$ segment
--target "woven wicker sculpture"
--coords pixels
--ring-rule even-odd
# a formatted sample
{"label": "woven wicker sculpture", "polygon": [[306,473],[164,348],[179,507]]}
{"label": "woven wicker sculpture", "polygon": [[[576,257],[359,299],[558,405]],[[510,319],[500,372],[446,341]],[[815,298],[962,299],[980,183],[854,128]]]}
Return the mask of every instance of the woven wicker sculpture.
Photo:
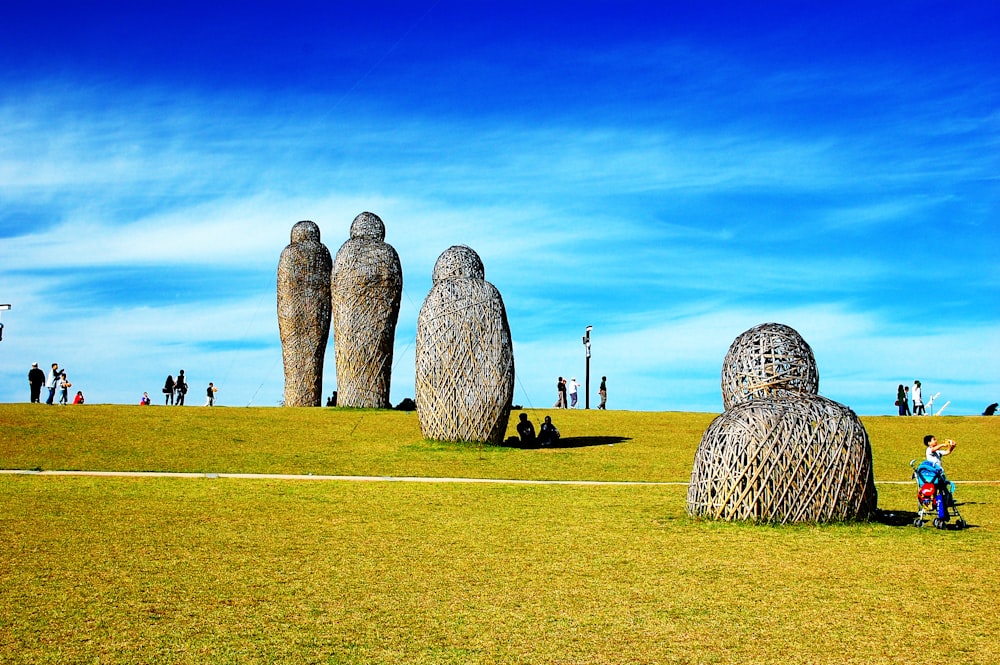
{"label": "woven wicker sculpture", "polygon": [[687,499],[688,513],[713,519],[775,522],[832,521],[869,517],[876,508],[876,492],[873,479],[870,443],[864,427],[851,409],[819,395],[778,391],[775,396],[745,402],[726,411],[714,420],[706,431],[697,452]]}
{"label": "woven wicker sculpture", "polygon": [[331,284],[338,395],[338,405],[351,407],[386,408],[390,406],[390,389],[395,331],[399,313],[403,279],[400,261],[395,249],[384,241],[385,228],[381,219],[373,213],[363,212],[352,221],[349,239],[339,249],[334,260]]}
{"label": "woven wicker sculpture", "polygon": [[291,231],[291,243],[281,252],[277,277],[277,310],[285,377],[284,406],[320,406],[322,397],[322,380],[325,352],[329,335],[331,311],[330,292],[330,278],[332,263],[330,252],[320,241],[320,228],[312,221],[302,221],[295,224]]}
{"label": "woven wicker sculpture", "polygon": [[850,408],[818,395],[818,374],[811,349],[794,329],[777,324],[764,324],[741,334],[731,346],[723,368],[722,390],[726,410],[706,429],[696,454],[687,500],[688,514],[714,519],[777,522],[820,522],[870,517],[877,507],[870,442],[862,423]]}
{"label": "woven wicker sculpture", "polygon": [[512,340],[503,300],[498,290],[484,279],[484,267],[477,253],[466,246],[453,246],[440,255],[433,270],[433,285],[419,313],[416,338],[415,397],[422,434],[426,439],[501,443],[506,432],[514,386],[514,366]]}
{"label": "woven wicker sculpture", "polygon": [[722,392],[724,409],[728,409],[750,399],[767,396],[777,389],[783,389],[811,394],[818,394],[819,375],[812,350],[798,332],[786,325],[774,323],[765,323],[750,329],[737,337],[731,345],[723,363],[722,376]]}

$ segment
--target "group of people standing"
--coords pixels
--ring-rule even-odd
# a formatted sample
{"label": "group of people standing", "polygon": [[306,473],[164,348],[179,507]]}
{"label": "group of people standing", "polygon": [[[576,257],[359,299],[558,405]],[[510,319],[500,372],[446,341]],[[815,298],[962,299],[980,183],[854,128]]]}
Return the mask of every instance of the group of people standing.
{"label": "group of people standing", "polygon": [[[578,389],[580,384],[573,377],[568,384],[566,379],[560,376],[557,382],[557,400],[553,408],[575,408],[578,400]],[[572,400],[571,405],[568,399]]]}
{"label": "group of people standing", "polygon": [[[52,363],[51,368],[47,375],[36,363],[32,364],[27,376],[30,388],[30,403],[41,403],[43,387],[49,390],[45,403],[51,405],[55,403],[56,392],[60,394],[58,403],[62,405],[69,404],[69,390],[73,385],[69,380],[65,369],[61,369],[57,363]],[[188,387],[184,370],[180,370],[176,378],[169,374],[162,390],[165,396],[165,405],[184,405]],[[214,406],[215,398],[218,388],[210,381],[206,391],[206,406]],[[82,391],[77,390],[71,404],[83,404],[85,400]],[[140,405],[150,405],[151,400],[145,391],[140,401]]]}
{"label": "group of people standing", "polygon": [[168,375],[162,390],[165,396],[165,405],[184,405],[185,397],[188,390],[188,385],[186,381],[184,369],[179,371],[178,375],[175,380],[174,375]]}
{"label": "group of people standing", "polygon": [[[28,373],[28,380],[30,388],[30,403],[41,403],[41,392],[43,387],[49,390],[45,404],[54,405],[57,390],[60,395],[58,402],[61,406],[69,404],[69,390],[73,384],[69,381],[65,369],[60,369],[58,363],[52,363],[51,368],[48,375],[38,367],[38,363],[34,362]],[[84,397],[82,391],[78,391],[73,400],[72,404],[84,404]]]}
{"label": "group of people standing", "polygon": [[[553,408],[576,408],[578,401],[578,394],[580,385],[575,378],[571,378],[568,383],[564,378],[560,376],[557,383],[557,400]],[[607,377],[602,375],[599,392],[601,399],[598,409],[606,409],[607,393],[606,381]]]}
{"label": "group of people standing", "polygon": [[902,384],[898,384],[897,396],[895,404],[898,408],[898,415],[903,416],[909,416],[911,413],[909,404],[911,399],[913,406],[912,415],[926,415],[926,411],[922,396],[921,381],[915,380],[912,389]]}
{"label": "group of people standing", "polygon": [[[185,401],[185,397],[188,391],[188,384],[185,376],[185,372],[182,368],[179,372],[176,378],[172,375],[168,375],[162,390],[165,396],[165,405],[184,405]],[[214,406],[215,400],[215,393],[218,392],[218,388],[214,386],[214,382],[209,382],[206,392],[206,401],[205,406]],[[148,396],[145,392],[140,403],[146,405],[150,403]]]}

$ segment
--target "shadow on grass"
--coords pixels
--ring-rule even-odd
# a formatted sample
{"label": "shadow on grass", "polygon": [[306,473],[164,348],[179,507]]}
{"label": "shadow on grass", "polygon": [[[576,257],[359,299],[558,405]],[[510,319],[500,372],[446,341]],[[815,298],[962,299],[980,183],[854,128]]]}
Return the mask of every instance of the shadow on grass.
{"label": "shadow on grass", "polygon": [[[880,510],[873,516],[872,521],[893,527],[906,527],[915,528],[915,521],[918,517],[918,512],[914,511],[902,511]],[[948,523],[944,527],[945,530],[962,530],[975,528],[979,528],[978,526],[966,523],[964,527],[960,527],[956,524],[958,518],[952,517]],[[932,522],[934,515],[929,513],[924,516],[925,523],[922,528],[934,528]],[[960,502],[955,505],[963,505]]]}
{"label": "shadow on grass", "polygon": [[627,442],[632,438],[613,436],[594,436],[592,437],[569,437],[561,438],[553,444],[543,446],[537,443],[525,444],[511,438],[504,445],[515,448],[526,449],[538,449],[542,448],[555,449],[563,449],[610,445]]}

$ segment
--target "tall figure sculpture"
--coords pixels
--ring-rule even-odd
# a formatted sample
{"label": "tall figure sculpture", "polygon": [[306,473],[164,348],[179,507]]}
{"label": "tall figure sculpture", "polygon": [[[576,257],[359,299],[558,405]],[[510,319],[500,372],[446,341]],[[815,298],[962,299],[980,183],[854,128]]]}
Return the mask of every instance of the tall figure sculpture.
{"label": "tall figure sculpture", "polygon": [[418,315],[416,343],[415,398],[422,434],[427,439],[501,443],[506,432],[514,386],[514,366],[512,340],[503,300],[498,290],[485,279],[483,263],[475,251],[465,246],[453,246],[440,255],[433,270],[433,285]]}
{"label": "tall figure sculpture", "polygon": [[277,276],[277,309],[285,376],[284,406],[320,406],[322,397],[322,379],[325,351],[329,335],[331,310],[330,295],[330,278],[332,263],[330,252],[320,241],[320,229],[313,221],[300,221],[292,227],[290,244],[281,252]]}
{"label": "tall figure sculpture", "polygon": [[390,405],[390,391],[394,336],[400,308],[403,280],[401,264],[395,249],[384,241],[386,230],[381,219],[373,213],[363,212],[352,221],[349,238],[338,251],[334,260],[332,278],[332,302],[338,394],[338,405],[351,407],[386,408]]}

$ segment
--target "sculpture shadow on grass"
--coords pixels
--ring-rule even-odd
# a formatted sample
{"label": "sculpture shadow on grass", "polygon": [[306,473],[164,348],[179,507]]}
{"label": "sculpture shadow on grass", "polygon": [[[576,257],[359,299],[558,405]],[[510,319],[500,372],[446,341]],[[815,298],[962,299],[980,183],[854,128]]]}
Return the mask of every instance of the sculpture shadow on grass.
{"label": "sculpture shadow on grass", "polygon": [[[892,527],[915,527],[914,523],[918,516],[918,512],[909,510],[888,510],[880,509],[872,516],[871,521]],[[924,528],[933,529],[932,522],[935,516],[932,510],[926,514],[924,518],[925,521]],[[945,525],[944,530],[960,530],[956,519],[952,519]],[[965,529],[978,528],[975,524],[966,524]],[[964,505],[958,501],[955,505]]]}
{"label": "sculpture shadow on grass", "polygon": [[553,444],[545,445],[544,446],[537,443],[524,444],[512,437],[506,441],[503,445],[509,447],[525,449],[538,449],[542,448],[555,449],[563,449],[598,446],[608,445],[612,445],[626,442],[631,440],[630,438],[617,436],[595,436],[585,437],[565,437],[561,438]]}

